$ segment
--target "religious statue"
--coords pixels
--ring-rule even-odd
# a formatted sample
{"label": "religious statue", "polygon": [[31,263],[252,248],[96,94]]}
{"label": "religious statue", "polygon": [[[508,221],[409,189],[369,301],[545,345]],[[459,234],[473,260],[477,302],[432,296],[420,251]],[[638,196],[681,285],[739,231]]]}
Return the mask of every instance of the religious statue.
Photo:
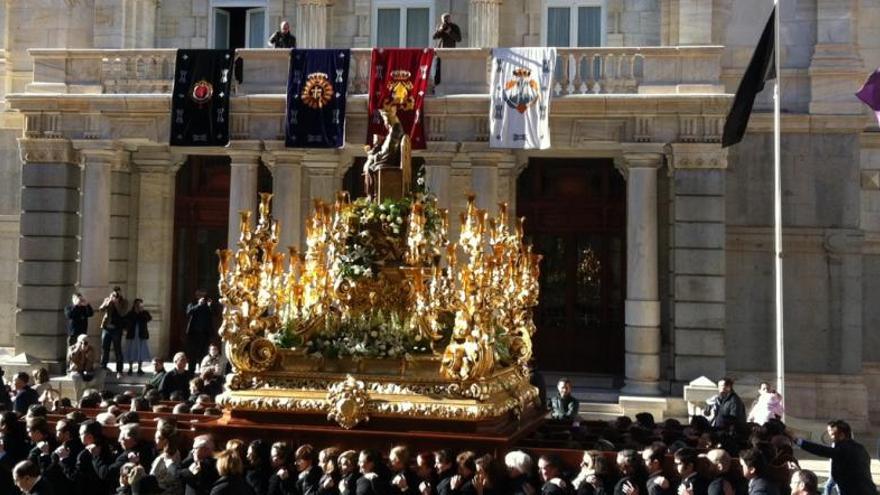
{"label": "religious statue", "polygon": [[[411,178],[410,162],[407,137],[397,116],[395,106],[387,106],[379,111],[388,133],[384,136],[374,135],[374,145],[366,145],[367,157],[363,170],[365,190],[367,196],[377,201],[381,200],[380,196],[386,196],[391,195],[399,197],[408,191]],[[400,184],[395,187],[393,192],[387,187],[380,187],[380,174],[388,176],[387,182],[391,174],[386,174],[382,171],[402,170],[402,177],[398,174],[394,174]]]}

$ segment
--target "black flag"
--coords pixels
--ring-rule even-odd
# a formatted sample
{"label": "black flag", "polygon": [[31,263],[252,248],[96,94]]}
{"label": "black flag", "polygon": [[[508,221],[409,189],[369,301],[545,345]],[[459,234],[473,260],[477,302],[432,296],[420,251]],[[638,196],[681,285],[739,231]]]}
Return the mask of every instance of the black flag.
{"label": "black flag", "polygon": [[170,144],[174,146],[226,146],[229,141],[229,122],[230,94],[234,50],[188,49],[181,49],[177,52],[172,99]]}
{"label": "black flag", "polygon": [[727,147],[739,143],[742,139],[745,133],[756,96],[764,89],[765,82],[776,78],[774,57],[775,47],[775,17],[776,11],[774,7],[737,90],[725,123],[722,138],[722,147]]}

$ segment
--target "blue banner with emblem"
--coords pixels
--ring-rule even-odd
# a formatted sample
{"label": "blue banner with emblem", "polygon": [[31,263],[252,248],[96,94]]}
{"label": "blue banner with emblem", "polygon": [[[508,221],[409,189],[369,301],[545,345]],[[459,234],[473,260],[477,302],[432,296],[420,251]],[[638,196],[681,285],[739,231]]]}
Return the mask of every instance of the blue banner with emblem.
{"label": "blue banner with emblem", "polygon": [[285,128],[286,147],[307,148],[338,148],[344,145],[345,115],[350,49],[293,49],[290,57]]}

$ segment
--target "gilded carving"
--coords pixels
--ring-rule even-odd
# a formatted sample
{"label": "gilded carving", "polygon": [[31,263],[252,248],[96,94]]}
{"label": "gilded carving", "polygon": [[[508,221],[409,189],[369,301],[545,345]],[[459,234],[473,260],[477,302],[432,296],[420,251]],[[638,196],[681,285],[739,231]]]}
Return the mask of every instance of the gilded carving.
{"label": "gilded carving", "polygon": [[342,428],[351,429],[360,423],[369,421],[368,407],[369,395],[362,381],[356,380],[352,375],[347,375],[346,379],[331,386],[327,395],[327,401],[331,408],[328,414],[328,420],[337,422]]}

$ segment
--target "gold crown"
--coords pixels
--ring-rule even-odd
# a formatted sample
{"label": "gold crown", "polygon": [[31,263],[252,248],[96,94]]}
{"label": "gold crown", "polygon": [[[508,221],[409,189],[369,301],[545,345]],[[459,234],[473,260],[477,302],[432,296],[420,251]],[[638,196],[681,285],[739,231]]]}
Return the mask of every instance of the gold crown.
{"label": "gold crown", "polygon": [[411,72],[406,70],[401,69],[397,69],[390,73],[392,79],[400,81],[407,80],[411,77]]}
{"label": "gold crown", "polygon": [[518,77],[529,77],[531,73],[530,69],[520,67],[513,70],[513,74]]}

